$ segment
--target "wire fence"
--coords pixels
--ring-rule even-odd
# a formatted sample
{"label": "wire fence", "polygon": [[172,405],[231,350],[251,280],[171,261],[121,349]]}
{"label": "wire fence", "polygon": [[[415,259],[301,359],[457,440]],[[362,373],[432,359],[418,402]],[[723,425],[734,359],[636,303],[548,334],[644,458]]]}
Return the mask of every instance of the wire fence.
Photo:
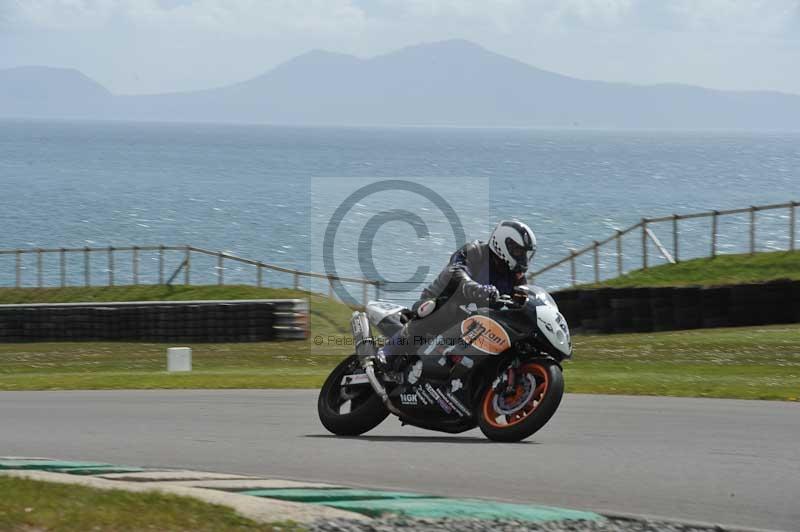
{"label": "wire fence", "polygon": [[[322,280],[328,287],[328,296],[334,296],[332,281],[361,286],[361,298],[364,306],[368,300],[372,289],[376,298],[380,297],[380,283],[372,280],[296,270],[241,257],[221,251],[213,251],[188,245],[176,246],[159,245],[153,246],[9,249],[0,250],[0,269],[9,271],[8,259],[12,261],[13,282],[6,285],[18,288],[27,287],[107,286],[128,285],[192,285],[193,280],[199,279],[201,284],[212,282],[220,286],[227,284],[249,284],[259,287],[267,286],[299,289],[306,288],[309,280]],[[318,288],[319,283],[314,283],[314,288]]]}
{"label": "wire fence", "polygon": [[[617,231],[606,239],[597,240],[538,270],[528,274],[528,279],[554,287],[575,286],[581,282],[599,283],[606,278],[620,276],[634,269],[646,269],[660,263],[677,263],[686,258],[715,257],[721,253],[743,252],[754,254],[761,251],[796,250],[796,212],[800,202],[791,202],[725,210],[718,210],[641,219],[638,223]],[[744,233],[746,238],[743,246],[736,246],[729,243],[721,244],[720,235],[723,228]],[[692,248],[697,249],[697,242],[705,240],[707,253],[685,257],[682,251],[683,247],[682,238],[692,238]],[[758,243],[759,223],[763,218],[768,235],[761,247]],[[697,221],[709,219],[707,227],[698,226]],[[769,214],[781,212],[785,215],[767,218]],[[659,231],[664,241],[658,237]]]}
{"label": "wire fence", "polygon": [[[405,287],[403,283],[382,283],[376,280],[303,271],[240,257],[228,252],[209,250],[188,245],[174,246],[154,246],[0,249],[0,272],[13,272],[11,278],[0,274],[0,286],[37,287],[144,285],[210,284],[245,284],[257,286],[283,287],[323,292],[327,287],[328,297],[335,297],[334,282],[360,287],[356,297],[364,306],[373,294],[376,300],[391,293],[393,299],[415,299],[419,288],[417,282]],[[786,203],[647,218],[604,239],[592,243],[528,275],[529,279],[550,288],[559,288],[584,282],[598,282],[639,268],[646,269],[659,263],[676,263],[686,258],[714,257],[722,253],[772,251],[780,249],[795,251],[798,201]],[[743,247],[721,242],[719,236],[723,230],[743,232],[747,235]],[[701,242],[708,253],[685,258],[683,250],[686,238],[690,238],[694,250]],[[758,232],[761,222],[768,236],[759,247]],[[769,213],[786,213],[769,219]],[[707,225],[698,225],[708,219]]]}

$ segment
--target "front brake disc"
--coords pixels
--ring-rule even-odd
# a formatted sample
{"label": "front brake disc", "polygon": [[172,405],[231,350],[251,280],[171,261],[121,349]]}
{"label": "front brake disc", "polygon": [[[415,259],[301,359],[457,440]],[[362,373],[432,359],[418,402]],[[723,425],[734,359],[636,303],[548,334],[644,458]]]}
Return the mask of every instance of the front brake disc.
{"label": "front brake disc", "polygon": [[523,388],[523,392],[510,403],[503,397],[499,394],[495,394],[493,402],[493,407],[497,413],[505,415],[511,415],[519,411],[533,399],[533,395],[536,388],[536,382],[534,376],[530,374],[526,374],[525,379],[522,384]]}

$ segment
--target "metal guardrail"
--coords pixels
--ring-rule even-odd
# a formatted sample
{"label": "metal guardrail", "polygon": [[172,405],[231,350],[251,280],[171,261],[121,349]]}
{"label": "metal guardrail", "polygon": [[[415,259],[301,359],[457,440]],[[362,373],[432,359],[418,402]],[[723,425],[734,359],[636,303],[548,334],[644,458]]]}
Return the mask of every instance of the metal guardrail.
{"label": "metal guardrail", "polygon": [[[711,217],[711,243],[708,256],[713,257],[719,255],[718,242],[718,221],[721,216],[749,213],[749,251],[751,255],[757,252],[756,239],[757,212],[778,209],[788,209],[789,214],[788,233],[788,250],[792,251],[796,250],[796,208],[800,206],[800,202],[792,201],[785,203],[756,206],[735,209],[706,211],[695,213],[647,218],[625,229],[617,230],[615,234],[603,240],[596,241],[578,250],[571,250],[569,255],[527,275],[530,280],[567,263],[570,265],[570,280],[573,287],[577,285],[576,259],[588,253],[593,253],[593,270],[595,283],[600,282],[600,247],[613,242],[616,246],[617,275],[624,275],[624,259],[622,237],[637,230],[641,230],[641,245],[642,269],[649,268],[648,240],[652,242],[660,254],[667,262],[674,263],[680,262],[680,238],[679,221],[707,217]],[[671,223],[672,239],[672,248],[671,252],[662,244],[650,228],[657,223]]]}
{"label": "metal guardrail", "polygon": [[[301,289],[301,278],[307,278],[328,280],[329,296],[333,296],[332,281],[363,285],[363,302],[365,306],[369,296],[369,287],[374,287],[377,298],[380,292],[380,282],[361,278],[349,277],[297,270],[240,257],[219,251],[214,251],[188,245],[178,246],[149,246],[58,248],[6,249],[0,249],[0,255],[15,255],[14,286],[18,288],[23,287],[23,256],[33,254],[36,258],[36,281],[34,286],[40,288],[45,287],[44,270],[44,256],[50,254],[58,254],[58,277],[57,286],[68,286],[67,256],[78,254],[83,257],[82,275],[83,281],[82,286],[93,286],[91,255],[105,254],[107,258],[107,266],[104,270],[105,286],[114,286],[117,280],[118,264],[121,254],[130,254],[132,281],[134,285],[147,284],[171,285],[182,276],[182,284],[191,286],[193,253],[217,258],[216,273],[217,285],[221,286],[225,284],[226,261],[254,266],[254,285],[260,287],[264,286],[264,270],[291,275],[293,288]],[[157,254],[158,266],[157,283],[144,283],[140,273],[140,255],[145,252]],[[178,268],[167,278],[165,255],[168,251],[182,253],[183,258]]]}

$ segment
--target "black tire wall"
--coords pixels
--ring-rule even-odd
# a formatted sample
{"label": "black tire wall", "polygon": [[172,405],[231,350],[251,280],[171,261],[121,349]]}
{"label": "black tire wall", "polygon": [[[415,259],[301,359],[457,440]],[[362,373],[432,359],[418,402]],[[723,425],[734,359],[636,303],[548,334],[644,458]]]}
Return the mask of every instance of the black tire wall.
{"label": "black tire wall", "polygon": [[778,280],[771,282],[710,287],[697,286],[679,287],[572,289],[552,293],[573,332],[584,333],[617,333],[662,331],[735,326],[747,326],[773,324],[800,323],[800,281]]}
{"label": "black tire wall", "polygon": [[307,336],[308,305],[304,300],[251,300],[247,301],[161,302],[15,305],[0,305],[0,342],[73,341],[138,341],[161,342],[253,342],[280,339],[301,339]]}

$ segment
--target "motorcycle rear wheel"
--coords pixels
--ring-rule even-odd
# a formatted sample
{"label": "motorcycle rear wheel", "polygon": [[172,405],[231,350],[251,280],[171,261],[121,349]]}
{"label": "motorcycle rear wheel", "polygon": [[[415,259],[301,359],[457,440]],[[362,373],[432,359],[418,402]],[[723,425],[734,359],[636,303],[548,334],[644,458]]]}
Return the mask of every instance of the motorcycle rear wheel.
{"label": "motorcycle rear wheel", "polygon": [[485,436],[491,440],[505,442],[518,442],[530,436],[542,428],[557,410],[563,396],[564,382],[561,368],[553,362],[540,360],[529,360],[516,370],[516,386],[512,395],[504,395],[495,390],[490,383],[483,394],[478,413],[478,425]]}
{"label": "motorcycle rear wheel", "polygon": [[343,377],[350,374],[361,372],[361,366],[356,355],[351,355],[340,363],[330,374],[323,385],[318,398],[318,412],[319,418],[325,428],[333,434],[344,436],[354,436],[362,434],[376,427],[387,417],[389,413],[380,398],[373,390],[369,384],[342,386],[341,382]]}

